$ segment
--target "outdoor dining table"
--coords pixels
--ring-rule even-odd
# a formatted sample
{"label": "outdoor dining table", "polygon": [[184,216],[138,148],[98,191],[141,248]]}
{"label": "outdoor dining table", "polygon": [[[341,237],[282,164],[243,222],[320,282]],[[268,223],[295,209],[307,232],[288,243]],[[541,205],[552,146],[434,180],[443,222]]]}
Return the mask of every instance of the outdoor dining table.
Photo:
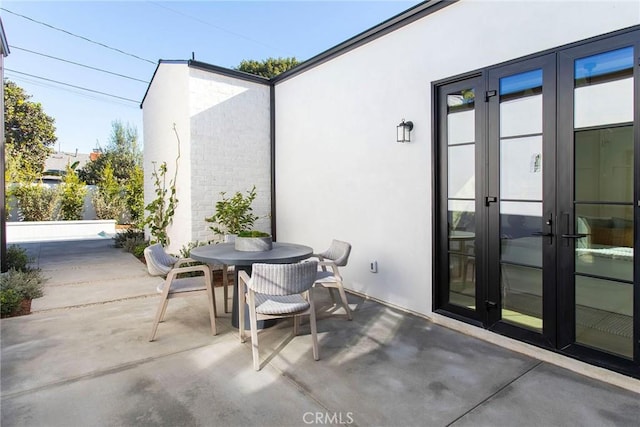
{"label": "outdoor dining table", "polygon": [[[307,246],[289,243],[273,242],[272,250],[263,251],[236,251],[234,243],[220,243],[197,247],[191,250],[190,257],[198,261],[210,264],[222,264],[235,266],[234,294],[232,306],[232,325],[237,328],[239,327],[238,287],[239,283],[238,279],[239,271],[245,271],[251,276],[253,263],[265,263],[278,264],[295,263],[310,257],[313,253],[313,249]],[[258,328],[265,328],[273,325],[276,321],[263,321],[258,323]],[[249,314],[248,307],[244,307],[246,329],[250,328]]]}

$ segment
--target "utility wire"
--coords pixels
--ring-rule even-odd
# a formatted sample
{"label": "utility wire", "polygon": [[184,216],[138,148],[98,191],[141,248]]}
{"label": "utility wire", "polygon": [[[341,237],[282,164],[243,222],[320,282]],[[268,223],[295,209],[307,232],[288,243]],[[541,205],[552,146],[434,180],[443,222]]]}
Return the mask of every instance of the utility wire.
{"label": "utility wire", "polygon": [[157,63],[155,62],[135,55],[93,40],[86,37],[75,34],[71,32],[40,21],[34,19],[9,10],[0,6],[0,10],[4,11],[30,21],[64,33],[81,39],[86,41],[100,46],[117,52],[155,65]]}
{"label": "utility wire", "polygon": [[10,68],[5,68],[5,70],[10,72],[35,78],[74,88],[94,93],[119,99],[136,103],[139,103],[139,101],[99,91],[70,84],[68,83],[58,81],[30,74],[9,69]]}
{"label": "utility wire", "polygon": [[41,81],[27,77],[11,74],[7,76],[14,81],[21,82],[25,82],[36,86],[50,88],[70,93],[76,96],[98,101],[100,102],[113,104],[128,108],[139,109],[139,106],[135,106],[128,101],[112,99],[107,99],[103,96],[90,93],[86,93],[76,89],[64,87],[59,85]]}
{"label": "utility wire", "polygon": [[273,46],[252,38],[216,25],[199,18],[180,11],[169,7],[157,2],[148,1],[148,3],[167,10],[185,17],[196,21],[200,23],[217,29],[232,35],[272,49],[283,52],[280,48]]}
{"label": "utility wire", "polygon": [[42,53],[19,47],[10,44],[10,48],[19,50],[38,55],[63,62],[86,68],[105,73],[128,79],[148,84],[150,82],[132,77],[110,71],[87,65],[75,62],[61,58]]}

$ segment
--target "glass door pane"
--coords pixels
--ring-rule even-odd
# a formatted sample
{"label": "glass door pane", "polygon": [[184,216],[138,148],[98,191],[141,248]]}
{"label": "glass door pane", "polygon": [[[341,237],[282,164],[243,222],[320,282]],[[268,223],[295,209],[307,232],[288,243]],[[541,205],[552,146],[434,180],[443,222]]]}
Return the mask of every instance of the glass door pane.
{"label": "glass door pane", "polygon": [[541,333],[543,326],[543,276],[542,272],[543,230],[543,69],[536,69],[499,78],[499,188],[500,270],[501,304],[501,317],[502,321]]}
{"label": "glass door pane", "polygon": [[448,303],[474,310],[476,309],[475,251],[476,211],[475,199],[476,195],[475,167],[476,159],[476,117],[475,90],[470,87],[446,95],[447,151],[447,227],[449,278],[448,288],[449,292]]}
{"label": "glass door pane", "polygon": [[617,354],[629,359],[633,358],[634,190],[634,119],[633,45],[574,60],[574,185],[575,273],[575,341],[586,346]]}

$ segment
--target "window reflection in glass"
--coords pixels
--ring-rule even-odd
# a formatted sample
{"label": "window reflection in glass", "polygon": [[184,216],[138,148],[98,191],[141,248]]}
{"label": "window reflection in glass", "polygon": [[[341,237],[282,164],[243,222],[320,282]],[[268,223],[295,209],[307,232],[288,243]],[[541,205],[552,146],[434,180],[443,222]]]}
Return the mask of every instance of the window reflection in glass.
{"label": "window reflection in glass", "polygon": [[576,205],[576,221],[575,228],[577,233],[587,235],[584,237],[576,240],[575,248],[576,258],[576,272],[606,278],[633,281],[633,237],[634,233],[633,206],[607,205]]}
{"label": "window reflection in glass", "polygon": [[633,284],[602,280],[589,277],[576,276],[575,296],[576,300],[576,342],[623,356],[629,358],[633,358]]}
{"label": "window reflection in glass", "polygon": [[633,202],[633,196],[634,150],[633,125],[619,127],[579,131],[575,132],[575,160],[576,178],[575,183],[576,201],[588,201]]}
{"label": "window reflection in glass", "polygon": [[632,76],[633,72],[633,47],[629,46],[624,48],[606,52],[576,60],[574,66],[574,75],[576,87],[604,82],[627,77]]}

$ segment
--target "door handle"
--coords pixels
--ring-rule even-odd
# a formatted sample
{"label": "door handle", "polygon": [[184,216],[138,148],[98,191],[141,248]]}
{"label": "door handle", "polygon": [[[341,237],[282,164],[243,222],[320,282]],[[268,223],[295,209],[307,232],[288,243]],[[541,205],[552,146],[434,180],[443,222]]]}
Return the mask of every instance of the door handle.
{"label": "door handle", "polygon": [[554,236],[554,234],[549,232],[549,233],[538,232],[534,232],[533,231],[532,236],[535,236],[550,237]]}
{"label": "door handle", "polygon": [[561,237],[566,238],[578,239],[581,238],[589,236],[589,234],[562,234]]}

